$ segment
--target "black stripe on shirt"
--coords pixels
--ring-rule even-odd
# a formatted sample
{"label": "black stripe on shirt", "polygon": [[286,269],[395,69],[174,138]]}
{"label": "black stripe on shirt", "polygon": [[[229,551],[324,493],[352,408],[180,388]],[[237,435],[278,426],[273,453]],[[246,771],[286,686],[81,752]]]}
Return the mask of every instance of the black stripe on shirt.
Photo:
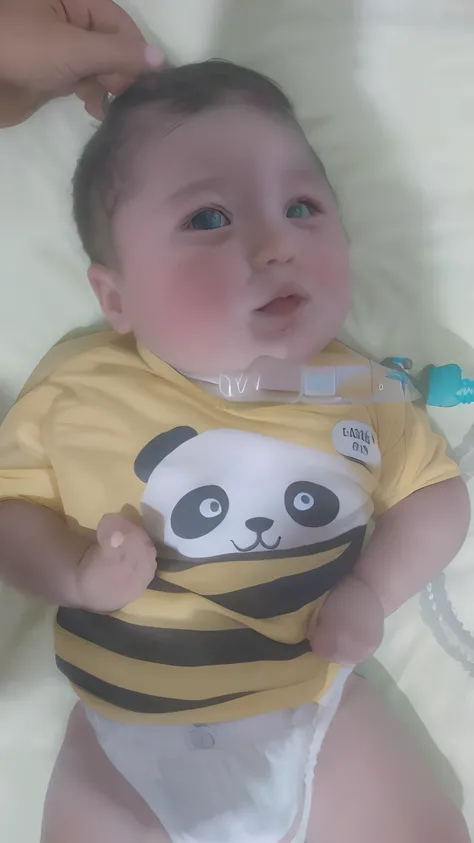
{"label": "black stripe on shirt", "polygon": [[310,652],[310,646],[307,640],[292,644],[282,643],[271,639],[251,629],[245,628],[208,631],[153,627],[131,624],[112,616],[97,614],[81,610],[61,608],[58,612],[57,619],[59,627],[78,637],[95,644],[109,651],[137,660],[159,664],[187,667],[207,666],[270,661],[288,661]]}
{"label": "black stripe on shirt", "polygon": [[[359,558],[365,537],[366,527],[361,525],[341,537],[350,542],[349,546],[334,560],[311,570],[265,583],[226,593],[211,595],[202,595],[210,602],[247,617],[258,619],[267,619],[291,613],[316,600],[332,588],[353,569]],[[177,593],[196,593],[177,585],[165,581],[158,575],[149,586],[149,590]]]}
{"label": "black stripe on shirt", "polygon": [[158,574],[154,579],[149,585],[147,590],[154,591],[158,591],[162,592],[175,594],[182,593],[190,593],[189,590],[180,586],[162,579]]}
{"label": "black stripe on shirt", "polygon": [[131,711],[143,714],[166,714],[175,712],[195,710],[223,704],[249,695],[253,692],[246,692],[199,700],[189,700],[166,698],[133,691],[116,686],[102,680],[88,673],[56,656],[56,663],[60,671],[68,678],[70,682],[84,691],[105,702],[127,711]]}
{"label": "black stripe on shirt", "polygon": [[365,525],[353,528],[342,534],[330,539],[309,545],[281,550],[261,551],[255,550],[251,552],[234,553],[211,557],[195,558],[178,555],[168,557],[164,555],[167,548],[161,545],[157,550],[157,561],[159,570],[171,573],[175,573],[206,565],[220,564],[228,561],[233,562],[239,561],[270,562],[277,559],[306,557],[312,555],[316,555],[342,546],[353,541],[359,532],[366,529]]}
{"label": "black stripe on shirt", "polygon": [[213,595],[207,599],[229,610],[250,618],[259,619],[273,618],[294,612],[313,602],[330,590],[353,569],[359,558],[365,534],[365,528],[360,528],[360,533],[338,558],[315,569],[281,578],[277,580],[219,595]]}

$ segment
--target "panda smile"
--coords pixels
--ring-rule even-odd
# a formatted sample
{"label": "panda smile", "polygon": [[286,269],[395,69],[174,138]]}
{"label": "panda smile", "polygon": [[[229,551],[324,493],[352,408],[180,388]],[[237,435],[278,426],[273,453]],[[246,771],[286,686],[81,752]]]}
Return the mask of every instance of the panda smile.
{"label": "panda smile", "polygon": [[245,553],[252,552],[258,548],[269,551],[273,551],[277,549],[281,541],[281,536],[278,536],[276,542],[272,544],[267,542],[263,539],[263,534],[269,530],[274,526],[274,520],[263,517],[249,518],[245,523],[245,525],[250,531],[255,533],[255,541],[248,546],[244,547],[240,547],[237,543],[232,540],[231,541],[238,552]]}
{"label": "panda smile", "polygon": [[244,547],[240,547],[234,540],[230,540],[238,552],[245,553],[251,552],[259,548],[269,551],[273,551],[277,549],[281,541],[281,536],[279,536],[274,544],[270,544],[264,541],[263,534],[270,530],[274,525],[274,520],[266,517],[253,517],[245,521],[245,527],[251,532],[255,533],[255,541],[248,546]]}
{"label": "panda smile", "polygon": [[256,540],[250,545],[246,547],[241,547],[232,540],[231,541],[237,551],[244,553],[253,551],[258,548],[262,548],[265,550],[272,551],[277,549],[281,541],[281,536],[279,536],[274,544],[267,544],[260,535]]}

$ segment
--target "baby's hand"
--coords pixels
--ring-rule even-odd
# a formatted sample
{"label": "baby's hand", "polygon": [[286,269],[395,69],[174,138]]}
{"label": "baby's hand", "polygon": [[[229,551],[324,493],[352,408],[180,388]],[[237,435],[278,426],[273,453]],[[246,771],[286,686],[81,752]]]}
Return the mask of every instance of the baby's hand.
{"label": "baby's hand", "polygon": [[97,541],[85,553],[79,565],[77,576],[78,603],[83,608],[96,612],[110,612],[118,610],[142,595],[154,577],[156,569],[156,550],[152,541],[144,529],[120,515],[110,514],[102,517],[97,529]]}
{"label": "baby's hand", "polygon": [[320,612],[310,624],[308,636],[313,652],[327,661],[347,666],[352,666],[364,660],[373,654],[382,641],[384,629],[384,612],[380,600],[361,579],[354,575],[350,575],[341,582],[328,596]]}

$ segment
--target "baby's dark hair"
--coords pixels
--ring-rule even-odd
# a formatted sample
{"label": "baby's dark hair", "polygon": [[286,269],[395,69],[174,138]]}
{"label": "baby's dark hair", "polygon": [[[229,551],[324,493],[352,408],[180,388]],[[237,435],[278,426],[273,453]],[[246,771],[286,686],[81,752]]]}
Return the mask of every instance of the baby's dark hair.
{"label": "baby's dark hair", "polygon": [[158,125],[169,115],[188,116],[213,108],[235,103],[240,103],[296,121],[292,104],[275,82],[255,71],[223,60],[216,59],[177,67],[168,67],[159,71],[143,75],[124,93],[111,102],[103,122],[86,146],[79,160],[73,182],[74,217],[83,246],[92,262],[108,263],[113,260],[114,251],[111,233],[111,222],[117,205],[131,187],[130,176],[132,156],[153,124]]}

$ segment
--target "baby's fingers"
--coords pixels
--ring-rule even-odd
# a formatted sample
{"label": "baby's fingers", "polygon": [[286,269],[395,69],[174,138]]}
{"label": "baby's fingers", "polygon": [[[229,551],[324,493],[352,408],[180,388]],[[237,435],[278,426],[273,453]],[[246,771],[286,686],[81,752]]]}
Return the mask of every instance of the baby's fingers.
{"label": "baby's fingers", "polygon": [[120,514],[106,514],[101,519],[97,528],[97,540],[100,546],[104,549],[116,549],[122,545],[126,537],[137,531],[141,533],[142,529]]}
{"label": "baby's fingers", "polygon": [[153,542],[143,528],[136,527],[134,531],[126,534],[122,534],[117,531],[112,534],[111,538],[111,542],[117,542],[116,547],[121,548],[124,552],[129,554],[133,553],[140,557],[146,556],[152,558],[156,557],[156,550]]}

